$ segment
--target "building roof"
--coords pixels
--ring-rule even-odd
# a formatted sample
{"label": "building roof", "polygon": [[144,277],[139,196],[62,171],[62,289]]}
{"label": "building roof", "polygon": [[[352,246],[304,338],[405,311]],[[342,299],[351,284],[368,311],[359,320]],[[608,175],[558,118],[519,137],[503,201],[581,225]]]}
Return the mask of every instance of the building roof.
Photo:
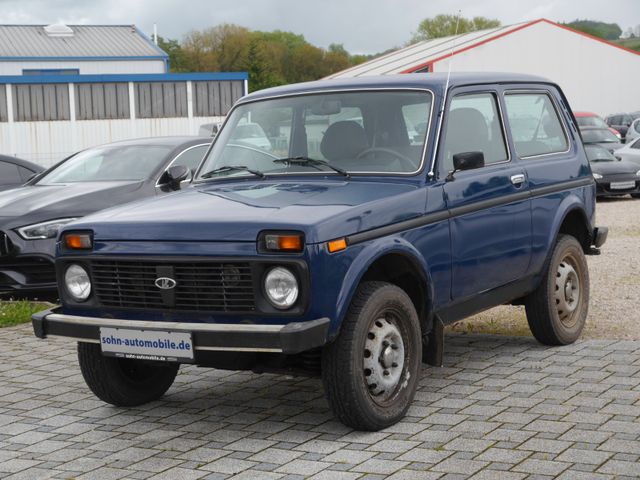
{"label": "building roof", "polygon": [[570,28],[545,19],[538,20],[439,38],[431,39],[416,43],[331,75],[325,78],[337,78],[419,72],[435,62],[498,39],[520,30],[530,27],[539,23],[544,22],[607,44],[628,51],[637,55],[637,52],[624,47]]}
{"label": "building roof", "polygon": [[72,25],[68,26],[58,25],[0,25],[0,60],[29,60],[40,59],[44,60],[89,59],[116,59],[131,58],[166,59],[168,55],[158,47],[134,25]]}

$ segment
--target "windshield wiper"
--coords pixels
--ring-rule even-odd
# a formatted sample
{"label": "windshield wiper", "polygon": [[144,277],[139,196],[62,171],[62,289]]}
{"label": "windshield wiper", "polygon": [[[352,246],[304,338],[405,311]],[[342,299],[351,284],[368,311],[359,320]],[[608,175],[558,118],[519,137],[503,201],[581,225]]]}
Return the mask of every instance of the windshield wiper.
{"label": "windshield wiper", "polygon": [[297,157],[281,158],[272,161],[275,163],[283,163],[285,164],[309,166],[314,167],[323,166],[331,169],[347,178],[350,178],[350,174],[346,171],[340,168],[333,165],[326,161],[318,159],[314,159],[306,156],[295,156]]}
{"label": "windshield wiper", "polygon": [[228,172],[233,171],[245,171],[261,178],[265,177],[264,173],[258,170],[250,169],[249,167],[242,165],[225,165],[220,167],[216,168],[201,175],[200,178],[207,179],[212,177],[220,173]]}

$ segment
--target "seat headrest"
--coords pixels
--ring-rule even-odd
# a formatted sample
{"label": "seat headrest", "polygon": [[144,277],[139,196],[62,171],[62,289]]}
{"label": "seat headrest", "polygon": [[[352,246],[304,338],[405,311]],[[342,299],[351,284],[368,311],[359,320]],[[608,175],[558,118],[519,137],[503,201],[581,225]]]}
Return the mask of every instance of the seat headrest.
{"label": "seat headrest", "polygon": [[328,127],[322,139],[320,146],[320,150],[323,156],[328,160],[350,159],[354,158],[361,152],[368,147],[368,144],[364,128],[354,121],[338,121]]}

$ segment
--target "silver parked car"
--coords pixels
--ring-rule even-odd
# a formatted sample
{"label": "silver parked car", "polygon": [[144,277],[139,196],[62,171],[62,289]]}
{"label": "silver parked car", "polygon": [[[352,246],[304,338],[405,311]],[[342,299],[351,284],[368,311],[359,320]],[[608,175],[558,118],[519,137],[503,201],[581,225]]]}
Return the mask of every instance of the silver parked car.
{"label": "silver parked car", "polygon": [[616,150],[614,154],[618,159],[635,162],[640,165],[640,137],[639,137],[627,142],[622,148]]}

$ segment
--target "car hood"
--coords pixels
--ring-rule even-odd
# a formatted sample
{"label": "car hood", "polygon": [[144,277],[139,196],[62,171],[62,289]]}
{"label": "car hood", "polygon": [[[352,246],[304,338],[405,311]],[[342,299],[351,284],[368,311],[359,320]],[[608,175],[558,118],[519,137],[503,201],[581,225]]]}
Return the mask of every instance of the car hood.
{"label": "car hood", "polygon": [[640,167],[635,163],[623,160],[621,161],[615,161],[593,162],[590,163],[592,171],[603,175],[624,174],[635,174],[639,171]]}
{"label": "car hood", "polygon": [[603,148],[611,153],[613,153],[624,146],[623,144],[615,142],[600,142],[596,143],[592,143],[592,145],[597,145]]}
{"label": "car hood", "polygon": [[80,217],[117,204],[132,200],[138,197],[136,193],[144,183],[139,181],[121,182],[89,182],[54,185],[31,185],[0,192],[0,227],[9,228],[59,218]]}
{"label": "car hood", "polygon": [[408,182],[394,181],[383,182],[358,180],[344,181],[335,180],[281,181],[256,181],[232,182],[193,186],[184,191],[101,212],[69,225],[66,229],[92,228],[96,240],[185,241],[229,241],[254,242],[259,232],[265,230],[294,230],[304,232],[307,243],[320,242],[421,215],[425,209],[426,190]]}

